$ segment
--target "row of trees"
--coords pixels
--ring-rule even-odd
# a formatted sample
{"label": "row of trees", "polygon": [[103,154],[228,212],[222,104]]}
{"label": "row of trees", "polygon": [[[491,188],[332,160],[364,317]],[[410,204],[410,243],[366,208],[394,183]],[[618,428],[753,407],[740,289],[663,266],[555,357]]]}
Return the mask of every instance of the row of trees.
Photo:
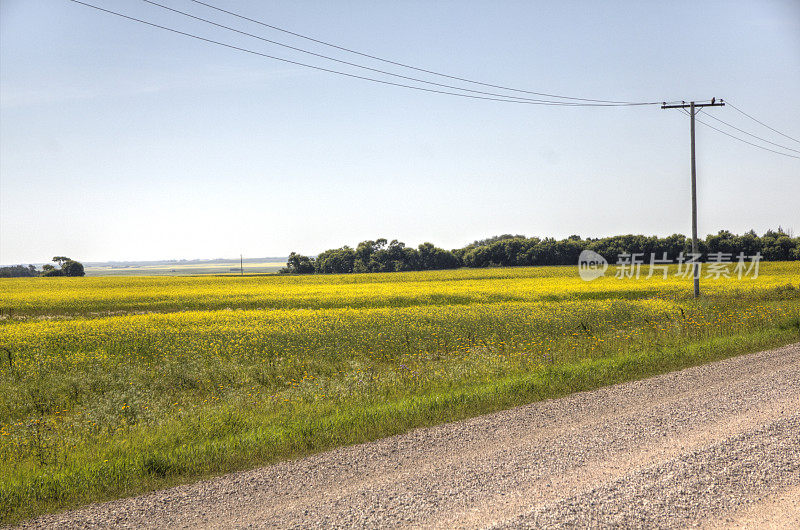
{"label": "row of trees", "polygon": [[[660,259],[665,252],[669,259],[676,259],[679,254],[691,252],[691,239],[679,233],[666,237],[635,235],[625,235],[602,238],[582,238],[576,235],[561,240],[507,234],[476,241],[462,248],[449,251],[425,242],[415,249],[395,240],[378,239],[360,242],[355,249],[348,246],[324,251],[314,258],[292,252],[285,268],[280,272],[294,274],[376,272],[449,269],[463,267],[519,266],[524,265],[576,265],[582,250],[593,250],[612,263],[616,262],[619,255],[627,253],[641,253],[648,257],[653,253]],[[704,256],[721,252],[736,257],[740,252],[750,256],[761,253],[763,261],[800,260],[800,237],[792,237],[779,228],[759,236],[752,230],[739,236],[725,230],[699,241],[699,250]]]}
{"label": "row of trees", "polygon": [[292,252],[289,257],[286,268],[281,272],[298,274],[319,273],[392,272],[420,270],[432,270],[456,268],[461,265],[458,259],[452,252],[436,247],[430,243],[423,243],[416,248],[408,247],[403,243],[396,240],[389,242],[383,238],[375,240],[363,241],[354,249],[348,246],[324,251],[315,258],[311,258]]}
{"label": "row of trees", "polygon": [[19,277],[33,277],[38,276],[42,273],[33,265],[23,266],[25,265],[16,265],[12,266],[0,267],[0,278]]}
{"label": "row of trees", "polygon": [[56,256],[51,259],[59,266],[48,264],[43,265],[42,270],[38,270],[34,265],[17,265],[4,267],[0,267],[0,278],[7,277],[64,276],[79,277],[85,275],[84,267],[81,263],[64,256]]}

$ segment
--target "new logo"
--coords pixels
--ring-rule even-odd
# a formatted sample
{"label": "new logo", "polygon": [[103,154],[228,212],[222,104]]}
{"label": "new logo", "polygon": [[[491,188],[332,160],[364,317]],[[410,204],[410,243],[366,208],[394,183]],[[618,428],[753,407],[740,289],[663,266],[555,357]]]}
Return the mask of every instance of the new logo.
{"label": "new logo", "polygon": [[579,256],[578,268],[581,279],[585,281],[591,281],[604,275],[609,266],[607,261],[599,254],[590,250],[583,250]]}

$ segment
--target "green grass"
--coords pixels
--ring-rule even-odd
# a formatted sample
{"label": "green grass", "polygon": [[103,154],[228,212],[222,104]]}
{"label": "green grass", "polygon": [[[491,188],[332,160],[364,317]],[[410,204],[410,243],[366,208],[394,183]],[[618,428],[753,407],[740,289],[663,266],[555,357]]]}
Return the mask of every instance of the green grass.
{"label": "green grass", "polygon": [[[294,279],[244,279],[262,308],[274,304],[284,309],[252,309],[247,289],[237,290],[231,279],[174,279],[164,296],[200,310],[130,314],[131,299],[156,306],[157,298],[134,279],[67,284],[49,282],[0,284],[0,295],[29,303],[27,313],[1,322],[0,376],[0,519],[7,523],[49,511],[148,490],[403,432],[408,430],[691,366],[800,340],[800,264],[768,264],[758,281],[742,284],[732,279],[710,284],[699,302],[686,297],[687,282],[626,281],[586,284],[573,282],[574,269],[550,268]],[[98,307],[108,307],[116,295],[125,311],[118,315],[98,315]],[[54,320],[38,318],[47,308],[48,299],[62,316]],[[59,296],[78,290],[85,295],[68,301]],[[213,293],[209,299],[193,299],[197,292]],[[232,308],[215,310],[221,298]],[[301,303],[288,304],[299,294]]]}

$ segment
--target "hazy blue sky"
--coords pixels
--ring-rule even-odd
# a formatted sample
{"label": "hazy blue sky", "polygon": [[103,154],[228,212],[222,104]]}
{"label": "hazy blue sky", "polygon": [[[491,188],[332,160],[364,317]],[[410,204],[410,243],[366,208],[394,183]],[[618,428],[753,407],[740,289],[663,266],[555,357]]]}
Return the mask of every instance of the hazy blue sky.
{"label": "hazy blue sky", "polygon": [[[310,70],[214,46],[107,15],[65,0],[0,0],[0,263],[39,262],[59,253],[83,260],[282,256],[293,250],[308,253],[382,236],[415,245],[427,240],[449,249],[489,235],[508,232],[544,236],[690,233],[688,116],[656,107],[602,108],[543,107],[472,100],[389,87]],[[211,3],[288,29],[406,63],[492,83],[580,97],[648,101],[725,98],[771,126],[800,139],[800,2],[792,0],[654,2],[638,1],[281,1],[207,0]],[[800,231],[800,161],[753,148],[698,125],[699,232],[762,230],[779,225]],[[111,9],[275,55],[340,68],[281,48],[191,21],[136,0],[86,0]],[[269,38],[312,49],[311,43],[216,13],[186,0],[159,1]],[[800,150],[800,144],[776,135],[727,107],[707,111],[743,129]],[[336,56],[379,67],[384,65],[336,52]]]}

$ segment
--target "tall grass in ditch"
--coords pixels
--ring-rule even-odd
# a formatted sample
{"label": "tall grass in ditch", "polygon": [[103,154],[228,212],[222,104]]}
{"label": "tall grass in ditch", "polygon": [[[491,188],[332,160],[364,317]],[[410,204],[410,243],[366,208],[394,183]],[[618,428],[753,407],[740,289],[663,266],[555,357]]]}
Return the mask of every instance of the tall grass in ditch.
{"label": "tall grass in ditch", "polygon": [[[405,430],[701,363],[731,355],[798,340],[800,325],[800,264],[767,264],[757,281],[722,280],[708,284],[706,296],[697,302],[686,297],[687,283],[656,279],[576,283],[574,268],[545,268],[319,278],[261,279],[249,297],[232,278],[155,283],[163,288],[173,284],[169,312],[157,312],[158,297],[134,277],[92,285],[30,284],[29,304],[18,284],[0,284],[0,305],[11,298],[27,308],[0,323],[0,519],[8,521],[58,508],[143,490],[391,434]],[[51,286],[61,294],[87,288],[85,296],[61,300],[46,289]],[[124,314],[108,316],[115,295]],[[198,310],[174,312],[181,302]],[[55,317],[42,318],[50,306]],[[146,305],[148,313],[133,314]]]}

